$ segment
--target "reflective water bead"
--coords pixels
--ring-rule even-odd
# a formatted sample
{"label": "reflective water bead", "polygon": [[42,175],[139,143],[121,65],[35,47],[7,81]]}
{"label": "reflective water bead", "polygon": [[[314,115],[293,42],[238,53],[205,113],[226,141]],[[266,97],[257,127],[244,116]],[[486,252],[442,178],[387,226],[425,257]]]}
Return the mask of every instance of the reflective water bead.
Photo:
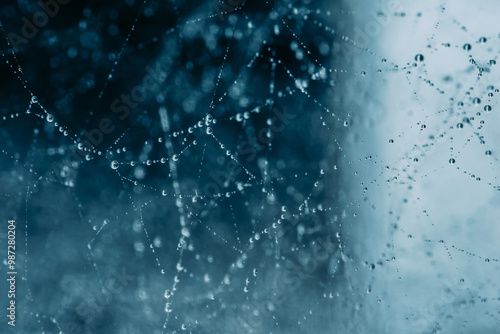
{"label": "reflective water bead", "polygon": [[421,54],[417,54],[415,57],[415,61],[422,62],[424,60],[424,56]]}

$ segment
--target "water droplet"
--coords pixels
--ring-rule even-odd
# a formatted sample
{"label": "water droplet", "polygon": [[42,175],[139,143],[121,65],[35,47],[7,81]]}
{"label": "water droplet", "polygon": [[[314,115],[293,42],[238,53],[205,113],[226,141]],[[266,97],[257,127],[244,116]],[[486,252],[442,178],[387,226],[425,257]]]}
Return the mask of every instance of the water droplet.
{"label": "water droplet", "polygon": [[453,165],[454,163],[455,165],[456,160],[454,158],[450,158],[452,159],[449,159],[449,163]]}
{"label": "water droplet", "polygon": [[115,170],[119,168],[119,162],[115,160],[114,159],[111,163],[111,168]]}
{"label": "water droplet", "polygon": [[467,43],[463,45],[463,49],[466,51],[470,51],[471,49],[471,45],[468,43]]}
{"label": "water droplet", "polygon": [[417,54],[415,57],[415,61],[422,62],[424,60],[424,56],[421,54]]}
{"label": "water droplet", "polygon": [[33,103],[38,103],[38,97],[36,96],[32,96],[31,101]]}
{"label": "water droplet", "polygon": [[485,153],[485,155],[489,156],[492,155],[492,151],[491,150],[487,150]]}
{"label": "water droplet", "polygon": [[172,312],[171,303],[166,303],[165,308],[165,312],[169,313]]}

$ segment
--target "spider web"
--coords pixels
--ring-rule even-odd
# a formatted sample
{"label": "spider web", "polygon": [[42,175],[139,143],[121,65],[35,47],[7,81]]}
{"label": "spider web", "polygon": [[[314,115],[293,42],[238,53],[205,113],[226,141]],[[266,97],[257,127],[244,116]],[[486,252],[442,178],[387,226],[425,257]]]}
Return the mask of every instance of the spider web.
{"label": "spider web", "polygon": [[498,326],[498,287],[493,277],[499,272],[494,220],[499,207],[496,146],[499,139],[493,127],[496,122],[499,38],[492,23],[482,25],[467,16],[467,10],[490,17],[496,12],[477,5],[396,2],[359,3],[267,2],[187,2],[127,1],[60,5],[59,12],[27,43],[16,47],[8,33],[21,30],[21,17],[31,18],[41,8],[26,2],[6,6],[2,13],[2,105],[2,216],[17,220],[18,326],[23,333],[283,333],[494,332]]}

